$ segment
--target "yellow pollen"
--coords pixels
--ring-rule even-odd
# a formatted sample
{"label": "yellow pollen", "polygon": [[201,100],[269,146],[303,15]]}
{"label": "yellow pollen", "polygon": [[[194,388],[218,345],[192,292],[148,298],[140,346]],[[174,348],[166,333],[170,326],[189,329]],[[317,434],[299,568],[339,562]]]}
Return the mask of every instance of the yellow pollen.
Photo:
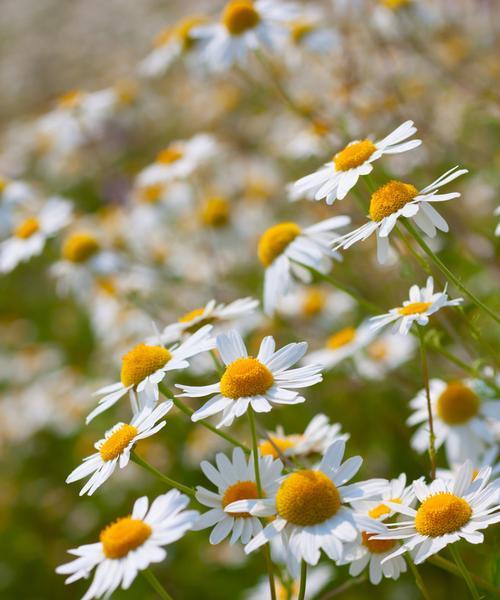
{"label": "yellow pollen", "polygon": [[100,538],[105,556],[110,559],[116,559],[124,557],[131,551],[142,545],[152,534],[152,529],[148,524],[141,520],[128,517],[124,517],[107,526],[100,534]]}
{"label": "yellow pollen", "polygon": [[374,221],[378,222],[404,207],[409,202],[415,198],[418,194],[417,188],[411,184],[400,182],[401,181],[392,180],[373,193],[371,197],[369,211],[370,218]]}
{"label": "yellow pollen", "polygon": [[171,164],[181,159],[184,153],[179,149],[172,146],[167,148],[166,148],[159,153],[156,159],[156,163],[167,164]]}
{"label": "yellow pollen", "polygon": [[183,323],[187,323],[200,316],[204,313],[205,309],[206,308],[197,308],[185,314],[178,319],[178,322]]}
{"label": "yellow pollen", "polygon": [[205,201],[200,211],[200,218],[202,223],[207,226],[216,228],[225,226],[229,223],[230,211],[229,202],[221,197],[212,197]]}
{"label": "yellow pollen", "polygon": [[350,144],[341,151],[336,154],[333,159],[334,164],[337,171],[346,171],[357,167],[361,165],[370,158],[377,148],[370,140],[367,139]]}
{"label": "yellow pollen", "polygon": [[235,399],[263,394],[273,385],[274,381],[273,375],[267,367],[257,359],[252,357],[246,358],[239,358],[228,365],[221,379],[220,384],[221,394],[228,398]]}
{"label": "yellow pollen", "polygon": [[480,401],[475,392],[469,387],[459,381],[452,381],[447,386],[437,400],[437,412],[440,418],[446,423],[450,425],[459,425],[467,422],[478,414]]}
{"label": "yellow pollen", "polygon": [[142,187],[139,190],[138,198],[141,202],[149,204],[156,204],[160,200],[163,190],[163,185],[159,183],[157,184],[153,184]]}
{"label": "yellow pollen", "polygon": [[344,346],[350,343],[355,338],[356,334],[356,329],[352,327],[347,327],[332,335],[327,339],[326,346],[329,349],[336,349]]}
{"label": "yellow pollen", "polygon": [[176,24],[174,32],[177,38],[182,42],[183,50],[189,50],[193,45],[197,41],[192,37],[191,33],[194,28],[204,23],[206,19],[203,17],[198,15],[194,15],[189,17],[182,19]]}
{"label": "yellow pollen", "polygon": [[324,309],[326,301],[325,293],[321,290],[316,288],[312,288],[307,291],[307,295],[304,299],[302,306],[302,311],[305,316],[310,317],[316,316],[318,314]]}
{"label": "yellow pollen", "polygon": [[68,236],[65,240],[62,247],[62,255],[64,259],[76,263],[82,263],[86,261],[99,251],[99,244],[95,237],[91,234],[83,231],[79,232],[76,232]]}
{"label": "yellow pollen", "polygon": [[58,98],[58,103],[61,108],[68,109],[72,109],[76,107],[79,103],[83,94],[77,90],[70,90]]}
{"label": "yellow pollen", "polygon": [[469,504],[462,498],[448,492],[442,492],[428,498],[420,505],[415,518],[415,528],[419,534],[432,537],[436,537],[457,531],[469,521],[472,514],[472,510]]}
{"label": "yellow pollen", "polygon": [[128,424],[124,424],[116,431],[104,442],[99,450],[101,457],[104,461],[109,461],[118,457],[138,433],[137,427]]}
{"label": "yellow pollen", "polygon": [[290,27],[291,31],[291,35],[292,41],[296,44],[300,44],[304,38],[315,29],[314,25],[312,23],[305,21],[294,21]]}
{"label": "yellow pollen", "polygon": [[376,361],[381,361],[386,358],[388,353],[388,349],[386,343],[380,340],[378,340],[370,344],[367,348],[367,352],[370,357]]}
{"label": "yellow pollen", "polygon": [[432,304],[432,302],[413,302],[415,303],[410,303],[403,307],[397,309],[399,314],[403,316],[407,316],[419,314],[424,313]]}
{"label": "yellow pollen", "polygon": [[19,238],[26,239],[30,237],[37,232],[40,228],[40,224],[38,220],[34,217],[29,217],[15,228],[14,235]]}
{"label": "yellow pollen", "polygon": [[282,438],[270,436],[270,440],[266,440],[262,442],[259,446],[260,453],[263,455],[269,455],[276,459],[280,457],[280,453],[283,454],[286,450],[295,446],[295,442],[289,438]]}
{"label": "yellow pollen", "polygon": [[[259,497],[256,483],[252,481],[239,481],[227,488],[222,499],[222,504],[223,508],[234,502],[241,500],[254,499]],[[251,517],[250,513],[246,512],[239,513],[231,513],[236,517],[241,517],[246,518]]]}
{"label": "yellow pollen", "polygon": [[160,346],[154,346],[141,343],[128,352],[122,359],[121,376],[121,382],[126,387],[139,384],[145,378],[164,366],[172,357],[171,353],[166,349]]}
{"label": "yellow pollen", "polygon": [[[378,519],[383,516],[391,513],[391,509],[386,505],[382,503],[370,510],[368,513],[369,516],[374,519]],[[401,502],[400,498],[397,498],[389,500],[391,502],[400,504]]]}
{"label": "yellow pollen", "polygon": [[232,0],[226,4],[221,17],[222,22],[231,35],[238,36],[255,27],[260,23],[260,15],[256,10],[251,0]]}
{"label": "yellow pollen", "polygon": [[362,544],[373,554],[381,554],[386,552],[390,550],[398,543],[394,540],[385,540],[373,539],[374,533],[369,533],[365,531],[362,531]]}
{"label": "yellow pollen", "polygon": [[312,526],[323,522],[335,515],[341,505],[340,495],[336,487],[327,475],[320,471],[308,470],[302,470],[289,475],[283,482],[278,490],[276,497],[277,513],[285,520],[298,526]]}
{"label": "yellow pollen", "polygon": [[262,264],[267,267],[280,255],[282,254],[287,247],[296,237],[300,235],[301,231],[300,227],[296,224],[292,222],[284,222],[273,226],[266,231],[261,237],[258,244],[258,256]]}

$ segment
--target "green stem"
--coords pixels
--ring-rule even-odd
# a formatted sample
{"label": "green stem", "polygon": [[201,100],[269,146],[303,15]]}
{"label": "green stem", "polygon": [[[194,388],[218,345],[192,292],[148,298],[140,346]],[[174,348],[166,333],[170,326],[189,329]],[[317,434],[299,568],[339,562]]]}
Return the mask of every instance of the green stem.
{"label": "green stem", "polygon": [[325,594],[320,597],[319,600],[328,600],[342,594],[350,589],[350,588],[360,584],[366,581],[367,579],[366,575],[362,575],[356,578],[351,578],[346,581],[337,587],[331,590]]}
{"label": "green stem", "polygon": [[135,451],[131,451],[131,460],[142,467],[146,470],[165,483],[171,487],[175,488],[184,493],[188,495],[192,498],[195,498],[195,490],[170,478],[162,473],[142,458],[137,455]]}
{"label": "green stem", "polygon": [[141,571],[142,575],[148,582],[153,589],[158,593],[159,597],[165,600],[173,600],[172,598],[164,588],[152,571],[150,569],[146,569]]}
{"label": "green stem", "polygon": [[451,544],[449,548],[452,555],[465,581],[473,599],[476,600],[480,600],[480,596],[477,589],[455,544]]}
{"label": "green stem", "polygon": [[426,351],[424,335],[419,325],[417,327],[419,337],[421,358],[422,368],[422,372],[426,395],[428,416],[429,432],[429,456],[431,464],[431,479],[434,480],[436,476],[436,460],[435,439],[430,391],[429,382],[429,375]]}
{"label": "green stem", "polygon": [[[427,559],[429,562],[442,569],[458,577],[462,577],[460,569],[450,561],[438,555],[434,555]],[[468,573],[477,586],[495,596],[500,598],[500,589],[491,583],[472,573]]]}
{"label": "green stem", "polygon": [[429,592],[426,587],[424,582],[419,572],[417,567],[414,563],[409,553],[406,558],[408,564],[414,576],[416,584],[422,595],[426,600],[433,600]]}
{"label": "green stem", "polygon": [[305,598],[306,589],[307,569],[307,564],[303,559],[301,565],[300,583],[300,587],[299,591],[298,600],[304,600]]}

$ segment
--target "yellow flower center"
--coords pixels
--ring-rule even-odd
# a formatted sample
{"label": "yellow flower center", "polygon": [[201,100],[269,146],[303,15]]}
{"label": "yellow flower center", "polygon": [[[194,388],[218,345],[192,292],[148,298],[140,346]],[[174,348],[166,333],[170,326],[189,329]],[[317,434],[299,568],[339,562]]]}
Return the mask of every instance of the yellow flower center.
{"label": "yellow flower center", "polygon": [[273,385],[274,381],[273,375],[267,367],[257,359],[252,357],[246,358],[239,358],[227,366],[220,382],[220,388],[222,395],[228,398],[235,399],[259,395],[263,394]]}
{"label": "yellow flower center", "polygon": [[67,237],[62,246],[62,255],[64,259],[76,263],[82,263],[86,261],[91,257],[98,252],[100,246],[97,240],[91,233],[83,232],[76,232]]}
{"label": "yellow flower center", "polygon": [[[252,481],[238,481],[238,482],[228,487],[225,492],[222,501],[223,508],[234,502],[241,500],[255,499],[259,497],[256,483]],[[240,513],[232,513],[234,516],[246,518],[251,517],[250,513],[246,512],[242,512]]]}
{"label": "yellow flower center", "polygon": [[172,357],[171,353],[166,349],[160,346],[154,346],[141,343],[128,352],[122,359],[121,376],[121,382],[126,387],[139,384],[144,379],[155,372],[166,364]]}
{"label": "yellow flower center", "polygon": [[190,49],[196,41],[192,36],[191,33],[194,28],[204,23],[206,19],[204,17],[197,15],[193,15],[180,20],[175,27],[175,34],[182,44],[183,48],[185,51]]}
{"label": "yellow flower center", "polygon": [[124,424],[117,430],[104,442],[99,450],[101,457],[104,461],[109,461],[118,457],[138,433],[137,427],[128,424]]}
{"label": "yellow flower center", "polygon": [[163,184],[157,183],[159,184],[153,184],[141,187],[139,190],[138,197],[139,201],[144,203],[151,204],[156,204],[160,199],[162,195],[163,189]]}
{"label": "yellow flower center", "polygon": [[324,309],[326,301],[326,297],[323,291],[319,289],[315,288],[310,288],[307,292],[302,305],[302,311],[305,316],[310,317],[316,316],[318,314]]}
{"label": "yellow flower center", "polygon": [[215,228],[222,227],[228,224],[230,215],[230,209],[229,202],[223,198],[219,197],[214,197],[206,200],[201,208],[200,213],[201,222],[206,226]]}
{"label": "yellow flower center", "polygon": [[183,323],[187,323],[200,316],[204,313],[205,309],[206,308],[197,308],[185,314],[178,319],[178,322]]}
{"label": "yellow flower center", "polygon": [[380,0],[381,4],[387,8],[391,10],[398,10],[401,8],[409,5],[411,0]]}
{"label": "yellow flower center", "polygon": [[288,438],[283,438],[272,436],[270,436],[270,440],[266,440],[262,442],[259,446],[260,453],[263,455],[269,455],[276,459],[280,457],[280,453],[284,453],[288,449],[294,447],[295,443],[292,439]]}
{"label": "yellow flower center", "polygon": [[260,21],[260,16],[254,7],[252,0],[232,0],[227,3],[223,11],[221,21],[231,35],[240,35],[257,26]]}
{"label": "yellow flower center", "polygon": [[381,554],[389,551],[398,543],[394,540],[385,540],[373,539],[374,533],[369,533],[365,531],[362,531],[362,543],[371,553],[376,554]]}
{"label": "yellow flower center", "polygon": [[419,314],[424,313],[432,304],[432,302],[413,302],[415,303],[410,303],[403,307],[397,309],[399,314],[403,316],[407,316]]}
{"label": "yellow flower center", "polygon": [[367,348],[367,353],[372,359],[376,361],[380,361],[384,360],[387,356],[388,352],[388,348],[386,343],[380,340],[378,340],[370,344]]}
{"label": "yellow flower center", "polygon": [[289,475],[283,482],[278,490],[276,497],[277,513],[284,519],[293,524],[301,526],[312,526],[323,522],[335,515],[341,505],[340,495],[336,487],[327,475],[320,471],[308,470],[302,470]]}
{"label": "yellow flower center", "polygon": [[[370,510],[368,513],[369,516],[374,519],[378,519],[383,516],[391,513],[391,509],[386,505],[382,503]],[[400,498],[390,499],[390,502],[396,503],[400,504],[401,502]]]}
{"label": "yellow flower center", "polygon": [[341,151],[336,154],[333,159],[334,164],[337,171],[346,171],[357,167],[361,165],[370,158],[377,148],[370,140],[366,139],[361,141],[355,142],[349,145]]}
{"label": "yellow flower center", "polygon": [[77,107],[82,97],[82,93],[77,90],[70,90],[59,97],[58,102],[59,107],[66,109],[73,109]]}
{"label": "yellow flower center", "polygon": [[411,184],[405,183],[398,181],[392,180],[373,193],[371,197],[369,211],[370,218],[374,221],[378,222],[404,207],[409,202],[415,198],[418,194],[417,188]]}
{"label": "yellow flower center", "polygon": [[350,343],[355,338],[356,334],[356,329],[352,327],[347,327],[332,335],[328,338],[326,343],[326,347],[330,349],[337,349],[346,345]]}
{"label": "yellow flower center", "polygon": [[156,159],[156,163],[167,164],[171,164],[179,160],[183,157],[183,152],[178,148],[172,146],[161,150]]}
{"label": "yellow flower center", "polygon": [[258,256],[262,264],[267,267],[280,255],[282,254],[287,247],[296,237],[300,235],[301,231],[300,227],[296,224],[292,222],[284,222],[273,226],[266,231],[261,237],[258,244]]}
{"label": "yellow flower center", "polygon": [[37,218],[33,217],[29,217],[15,228],[14,235],[19,238],[26,239],[30,237],[37,232],[40,228],[40,224]]}
{"label": "yellow flower center", "polygon": [[305,21],[296,21],[291,24],[290,29],[292,41],[296,44],[300,44],[304,38],[315,29],[314,25],[312,23]]}
{"label": "yellow flower center", "polygon": [[417,512],[415,519],[415,528],[419,534],[432,537],[436,537],[457,531],[468,522],[472,514],[472,510],[469,504],[462,498],[448,492],[442,492],[428,498],[422,503]]}
{"label": "yellow flower center", "polygon": [[1,176],[0,177],[0,193],[4,191],[8,184],[8,180],[5,178]]}
{"label": "yellow flower center", "polygon": [[478,397],[472,389],[459,381],[453,381],[448,384],[437,400],[437,412],[440,418],[446,423],[452,425],[459,425],[467,422],[478,414],[480,402]]}
{"label": "yellow flower center", "polygon": [[110,559],[116,559],[124,557],[131,551],[142,545],[152,534],[152,529],[148,524],[141,520],[128,517],[124,517],[107,526],[100,534],[100,538],[105,556]]}

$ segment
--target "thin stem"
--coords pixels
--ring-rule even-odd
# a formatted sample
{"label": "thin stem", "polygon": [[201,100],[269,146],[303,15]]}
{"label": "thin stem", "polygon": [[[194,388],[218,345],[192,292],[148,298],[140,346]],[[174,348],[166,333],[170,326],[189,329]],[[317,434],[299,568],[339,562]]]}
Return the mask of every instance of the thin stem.
{"label": "thin stem", "polygon": [[153,589],[158,593],[159,597],[165,600],[173,600],[172,598],[164,588],[160,582],[154,574],[150,569],[146,569],[141,571],[141,573],[148,582]]}
{"label": "thin stem", "polygon": [[[442,569],[458,577],[462,577],[460,569],[450,561],[436,554],[437,555],[432,556],[427,559],[429,562]],[[477,586],[495,596],[500,598],[500,590],[496,586],[473,573],[468,573]]]}
{"label": "thin stem", "polygon": [[417,567],[414,563],[409,553],[406,558],[408,564],[414,576],[416,584],[422,595],[426,600],[432,600],[432,598],[426,587],[424,582],[419,572]]}
{"label": "thin stem", "polygon": [[137,455],[135,451],[131,451],[131,457],[132,461],[139,465],[159,479],[171,487],[175,488],[195,499],[195,490],[176,481],[165,475],[158,470],[142,458]]}
{"label": "thin stem", "polygon": [[332,590],[321,596],[319,600],[329,600],[343,593],[356,585],[358,585],[366,581],[367,578],[366,575],[362,575],[356,578],[351,578],[346,581],[342,584]]}
{"label": "thin stem", "polygon": [[435,439],[432,410],[429,383],[429,376],[425,343],[424,335],[420,327],[417,324],[417,328],[419,336],[422,367],[422,372],[426,395],[428,416],[429,432],[429,456],[431,464],[431,479],[434,480],[436,476],[436,460]]}
{"label": "thin stem", "polygon": [[472,597],[475,600],[480,600],[481,596],[480,596],[476,587],[457,548],[455,544],[451,544],[450,547],[450,551],[468,587]]}
{"label": "thin stem", "polygon": [[298,600],[304,600],[305,598],[306,589],[307,569],[307,564],[303,559],[301,565],[300,583],[300,587],[299,591]]}

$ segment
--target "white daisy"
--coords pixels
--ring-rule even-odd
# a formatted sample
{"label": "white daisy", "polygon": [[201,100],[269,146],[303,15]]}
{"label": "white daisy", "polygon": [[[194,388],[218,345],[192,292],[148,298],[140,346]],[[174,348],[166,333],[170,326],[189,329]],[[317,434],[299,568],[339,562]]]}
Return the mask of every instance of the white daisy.
{"label": "white daisy", "polygon": [[327,204],[332,204],[337,199],[342,200],[356,184],[360,175],[368,175],[373,169],[373,162],[386,154],[395,154],[407,151],[417,147],[421,144],[421,140],[415,140],[405,141],[417,131],[412,121],[407,121],[380,141],[373,142],[368,139],[353,141],[342,150],[335,154],[333,159],[314,173],[301,178],[294,185],[297,193],[315,200],[326,199]]}
{"label": "white daisy", "polygon": [[301,50],[304,49],[312,53],[319,54],[326,54],[335,48],[339,48],[340,40],[338,35],[332,28],[325,25],[326,18],[323,12],[317,7],[305,7],[299,18],[295,19],[288,24],[291,40],[294,45]]}
{"label": "white daisy", "polygon": [[403,540],[403,546],[385,558],[384,562],[408,551],[412,552],[415,564],[419,564],[448,545],[463,539],[470,543],[478,544],[483,542],[484,537],[480,530],[500,521],[500,498],[498,480],[488,484],[491,473],[491,467],[483,467],[473,480],[473,465],[468,461],[462,465],[453,480],[436,479],[427,486],[423,480],[413,481],[413,489],[420,504],[417,509],[402,505],[391,503],[391,508],[409,518],[404,521],[386,525],[389,531],[375,537],[382,540]]}
{"label": "white daisy", "polygon": [[433,279],[430,275],[427,280],[425,287],[421,288],[414,284],[410,289],[409,294],[409,300],[403,302],[403,306],[390,309],[388,313],[370,318],[372,330],[377,330],[389,324],[394,323],[394,331],[403,335],[407,335],[415,321],[418,325],[424,326],[429,323],[429,317],[441,309],[450,306],[458,306],[463,302],[463,298],[449,300],[446,291],[440,292],[434,292],[434,284]]}
{"label": "white daisy", "polygon": [[72,212],[72,207],[70,203],[58,197],[51,197],[44,205],[36,215],[32,215],[17,224],[13,232],[13,236],[0,243],[0,272],[6,273],[12,271],[18,264],[26,261],[43,251],[46,241],[69,223]]}
{"label": "white daisy", "polygon": [[[317,596],[325,586],[333,577],[334,574],[332,568],[326,565],[319,565],[316,567],[308,569],[306,585],[306,590],[307,598],[312,598]],[[275,585],[276,595],[279,600],[295,600],[299,597],[300,585],[299,580],[292,580],[284,584],[279,580],[275,578]],[[268,577],[263,577],[255,587],[248,591],[244,597],[247,600],[271,600]]]}
{"label": "white daisy", "polygon": [[[480,456],[489,445],[496,443],[493,421],[500,421],[500,402],[482,382],[472,379],[447,382],[433,378],[429,383],[436,449],[444,443],[449,464],[463,463],[467,458],[477,465]],[[411,442],[414,449],[422,453],[428,450],[427,400],[425,390],[421,390],[410,403],[413,413],[406,422],[411,426],[420,425]]]}
{"label": "white daisy", "polygon": [[[238,500],[259,498],[252,455],[246,458],[241,448],[234,448],[231,460],[221,453],[215,456],[216,467],[204,460],[200,466],[205,475],[217,488],[217,493],[213,492],[201,486],[197,486],[196,497],[201,504],[210,507],[210,511],[205,512],[194,525],[194,529],[199,530],[214,526],[209,538],[210,544],[218,544],[231,534],[230,541],[231,546],[239,540],[245,544],[263,529],[259,519],[245,512],[229,514],[225,512],[225,507]],[[269,456],[259,457],[259,469],[263,496],[268,497],[276,492],[278,485],[278,480],[281,475],[283,466],[282,462]]]}
{"label": "white daisy", "polygon": [[197,421],[222,412],[222,419],[216,427],[230,426],[235,418],[241,416],[251,407],[256,413],[270,412],[273,404],[283,404],[288,405],[301,403],[306,400],[294,389],[311,386],[323,380],[318,364],[294,369],[289,368],[302,358],[307,350],[307,342],[289,344],[275,352],[275,341],[270,335],[262,340],[257,357],[249,356],[243,340],[238,332],[232,330],[226,334],[219,334],[216,339],[216,347],[225,366],[225,370],[219,382],[208,386],[195,386],[177,385],[183,392],[182,396],[196,398],[215,394],[210,400],[192,415],[192,420]]}
{"label": "white daisy", "polygon": [[166,425],[166,421],[157,422],[174,406],[171,400],[160,404],[154,409],[147,407],[135,415],[130,424],[119,423],[105,433],[105,437],[94,444],[97,452],[85,458],[82,464],[73,471],[66,479],[66,483],[71,483],[82,479],[90,475],[91,476],[80,492],[80,496],[85,494],[92,495],[113,473],[119,463],[121,469],[127,466],[133,446],[140,440],[154,435]]}
{"label": "white daisy", "polygon": [[[482,452],[477,461],[472,461],[474,466],[473,479],[474,479],[481,468],[487,466],[492,468],[491,475],[492,479],[497,479],[500,475],[500,462],[498,461],[499,451],[498,443],[496,443],[489,447],[483,452]],[[454,463],[451,469],[446,469],[438,468],[436,471],[437,477],[444,479],[451,479],[455,476],[461,465]]]}
{"label": "white daisy", "polygon": [[387,259],[389,252],[389,235],[400,217],[411,219],[429,237],[435,237],[437,229],[446,233],[449,229],[448,224],[432,205],[433,202],[442,202],[459,197],[461,193],[455,192],[444,194],[439,193],[440,188],[469,171],[465,169],[460,169],[456,166],[445,173],[427,187],[419,191],[416,187],[409,183],[393,180],[376,190],[371,197],[369,211],[370,220],[362,226],[343,236],[335,243],[335,249],[341,248],[346,249],[360,241],[364,241],[375,232],[377,237],[377,256],[379,263],[383,264]]}
{"label": "white daisy", "polygon": [[303,229],[294,222],[283,222],[271,227],[261,236],[258,246],[258,255],[261,262],[266,268],[264,286],[264,310],[266,314],[272,315],[280,298],[287,295],[293,287],[295,277],[307,282],[311,280],[311,273],[304,267],[309,267],[323,273],[327,272],[331,269],[332,259],[341,260],[341,256],[331,250],[331,246],[338,237],[335,230],[349,224],[351,219],[347,216],[338,216],[320,222],[312,226]]}
{"label": "white daisy", "polygon": [[143,343],[137,345],[122,358],[121,377],[120,381],[97,390],[94,395],[102,396],[98,402],[98,406],[86,417],[87,424],[95,417],[115,404],[121,398],[129,392],[132,409],[134,414],[146,406],[153,407],[158,400],[159,394],[158,384],[163,380],[167,372],[184,369],[189,367],[188,359],[198,354],[214,348],[214,340],[209,335],[212,329],[212,325],[205,325],[185,341],[168,349],[160,345],[147,345]]}
{"label": "white daisy", "polygon": [[180,539],[191,528],[198,517],[199,512],[185,509],[190,499],[176,490],[172,490],[166,494],[157,497],[148,509],[148,497],[141,497],[134,504],[132,515],[116,520],[100,532],[100,542],[80,546],[69,551],[76,559],[57,568],[55,572],[69,576],[66,580],[67,584],[89,576],[91,571],[96,568],[93,581],[82,600],[91,600],[95,598],[109,597],[117,588],[128,589],[139,572],[145,569],[151,564],[163,561],[168,554],[162,546],[168,545]]}
{"label": "white daisy", "polygon": [[32,187],[28,184],[20,180],[13,180],[0,175],[0,236],[2,237],[9,232],[12,226],[13,210],[16,206],[28,204],[36,198],[35,193]]}
{"label": "white daisy", "polygon": [[280,300],[277,310],[283,316],[299,319],[312,319],[317,318],[324,327],[331,327],[334,323],[342,320],[348,312],[355,308],[356,304],[352,297],[341,291],[332,289],[331,286],[325,287],[318,285],[305,285],[298,286],[286,296]]}
{"label": "white daisy", "polygon": [[396,369],[411,358],[414,354],[417,344],[414,337],[396,334],[389,332],[384,332],[353,355],[356,369],[363,377],[370,379],[381,379],[390,372]]}
{"label": "white daisy", "polygon": [[338,561],[343,557],[345,543],[356,539],[359,529],[383,530],[376,521],[368,517],[357,515],[348,504],[354,500],[359,500],[377,493],[384,480],[373,480],[345,485],[358,471],[362,463],[361,457],[351,457],[341,465],[346,443],[342,440],[337,440],[327,450],[318,468],[313,470],[302,470],[286,475],[280,482],[279,488],[274,496],[260,499],[238,501],[226,507],[227,512],[247,512],[258,517],[275,517],[245,548],[246,553],[250,553],[280,535],[287,550],[288,567],[292,575],[296,577],[302,559],[311,565],[317,565],[322,549],[331,560]]}

